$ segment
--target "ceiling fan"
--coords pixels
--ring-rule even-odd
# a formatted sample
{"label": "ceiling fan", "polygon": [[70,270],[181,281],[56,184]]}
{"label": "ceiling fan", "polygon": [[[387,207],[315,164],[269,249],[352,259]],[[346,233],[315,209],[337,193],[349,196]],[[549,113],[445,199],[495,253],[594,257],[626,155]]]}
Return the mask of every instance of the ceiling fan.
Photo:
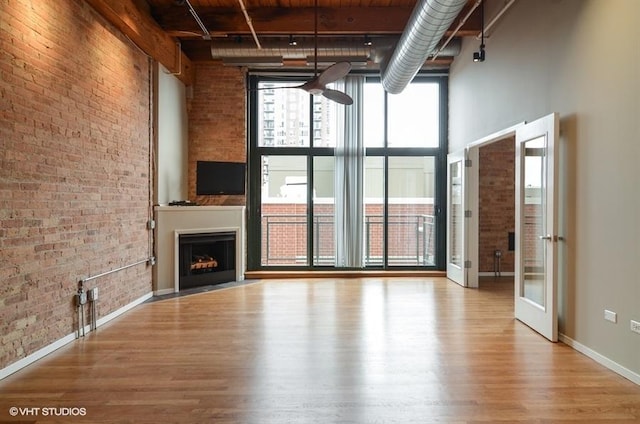
{"label": "ceiling fan", "polygon": [[270,89],[277,88],[299,88],[304,90],[313,95],[322,95],[328,99],[344,105],[349,105],[353,104],[353,100],[350,96],[343,92],[338,90],[327,88],[328,85],[345,77],[351,71],[351,64],[348,62],[339,62],[330,66],[318,75],[318,0],[315,0],[314,5],[315,10],[314,33],[314,77],[302,85],[291,87],[270,87]]}

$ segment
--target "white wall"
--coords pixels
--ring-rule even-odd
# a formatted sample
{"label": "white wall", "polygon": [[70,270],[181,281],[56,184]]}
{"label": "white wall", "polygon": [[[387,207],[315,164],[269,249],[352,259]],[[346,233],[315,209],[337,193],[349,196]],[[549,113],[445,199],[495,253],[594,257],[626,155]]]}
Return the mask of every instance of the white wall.
{"label": "white wall", "polygon": [[[567,238],[563,276],[560,289],[560,332],[627,370],[640,376],[640,335],[630,332],[630,319],[640,320],[640,109],[640,0],[518,0],[486,42],[487,60],[483,63],[472,63],[472,53],[480,43],[472,38],[465,40],[461,54],[454,62],[450,76],[450,151],[454,151],[477,139],[522,121],[530,121],[552,112],[560,112],[563,159],[562,166],[565,234]],[[613,324],[603,320],[604,308],[618,312],[618,324]],[[494,5],[503,1],[490,0]]]}
{"label": "white wall", "polygon": [[188,121],[186,101],[186,89],[183,83],[170,73],[162,65],[158,65],[157,126],[157,172],[156,203],[165,204],[173,200],[183,200],[188,198],[187,172],[188,160]]}

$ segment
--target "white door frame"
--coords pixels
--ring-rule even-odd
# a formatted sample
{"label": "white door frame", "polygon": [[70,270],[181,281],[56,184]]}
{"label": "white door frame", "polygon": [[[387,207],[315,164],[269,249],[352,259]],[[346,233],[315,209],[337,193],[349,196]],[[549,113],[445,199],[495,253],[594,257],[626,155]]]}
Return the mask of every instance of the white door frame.
{"label": "white door frame", "polygon": [[478,288],[479,284],[478,278],[479,274],[479,148],[466,148],[467,165],[465,174],[466,180],[465,184],[466,190],[466,207],[470,212],[465,219],[466,239],[465,252],[466,250],[466,258],[469,264],[467,268],[467,287]]}
{"label": "white door frame", "polygon": [[[477,140],[467,145],[466,149],[467,153],[467,158],[470,158],[476,162],[479,155],[479,148],[504,139],[508,137],[515,137],[517,130],[527,125],[527,122],[523,122],[510,127]],[[478,219],[478,214],[472,212],[467,223],[468,234],[465,245],[467,260],[478,263],[478,234],[479,230]],[[467,168],[465,186],[467,192],[468,208],[474,211],[478,211],[479,174],[477,165]],[[546,334],[538,328],[532,327],[552,341],[557,341],[557,315],[554,315],[551,319],[552,330],[550,334]],[[555,297],[547,301],[553,309],[554,314],[557,314],[557,293],[552,293]],[[477,273],[472,277],[467,274],[467,283],[477,285]],[[558,130],[557,120],[558,120],[557,112],[535,121],[536,122],[553,116],[556,121],[556,131]],[[514,286],[516,293],[516,298],[518,293],[518,275],[514,280]],[[519,230],[516,222],[516,243],[519,236]],[[519,319],[516,310],[514,305],[514,315]],[[552,238],[562,239],[553,233]],[[561,206],[557,204],[553,207],[557,209]],[[558,137],[557,131],[555,135],[557,143]],[[473,277],[476,281],[471,281]],[[555,269],[551,272],[556,273]]]}
{"label": "white door frame", "polygon": [[509,137],[515,137],[516,129],[527,123],[523,122],[494,133],[470,143],[466,148],[467,156],[471,166],[466,169],[466,182],[465,186],[467,194],[467,202],[468,207],[471,211],[471,215],[466,221],[468,231],[466,249],[467,259],[472,265],[467,274],[467,281],[468,287],[478,287],[479,243],[479,167],[478,165],[480,148],[502,140]]}

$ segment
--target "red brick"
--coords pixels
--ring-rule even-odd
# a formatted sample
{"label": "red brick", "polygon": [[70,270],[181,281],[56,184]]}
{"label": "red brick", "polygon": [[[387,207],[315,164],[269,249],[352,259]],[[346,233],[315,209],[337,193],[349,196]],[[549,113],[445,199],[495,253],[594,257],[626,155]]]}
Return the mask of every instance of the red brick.
{"label": "red brick", "polygon": [[502,255],[499,269],[503,272],[514,272],[514,252],[508,250],[508,233],[515,230],[515,142],[513,138],[508,138],[480,148],[479,169],[480,176],[479,185],[479,272],[494,272],[494,250],[502,250]]}
{"label": "red brick", "polygon": [[188,102],[189,126],[188,193],[190,199],[204,205],[246,205],[245,196],[196,196],[195,177],[197,160],[245,162],[247,157],[246,144],[246,76],[244,70],[210,63],[196,63],[196,74],[194,88],[194,97]]}
{"label": "red brick", "polygon": [[[0,335],[0,369],[74,331],[75,308],[72,301],[78,279],[130,263],[148,255],[148,232],[145,227],[149,208],[149,65],[149,59],[83,2],[62,0],[54,2],[4,2],[0,12],[0,137],[0,191],[2,195],[0,217]],[[143,265],[123,274],[94,281],[103,289],[99,308],[102,317],[151,291],[151,271]]]}

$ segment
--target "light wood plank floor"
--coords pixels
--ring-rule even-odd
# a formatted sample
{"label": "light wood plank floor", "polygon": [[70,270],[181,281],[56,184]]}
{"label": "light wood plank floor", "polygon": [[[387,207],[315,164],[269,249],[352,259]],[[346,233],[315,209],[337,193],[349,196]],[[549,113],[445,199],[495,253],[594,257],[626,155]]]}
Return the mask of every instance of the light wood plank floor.
{"label": "light wood plank floor", "polygon": [[[463,289],[443,278],[369,278],[365,279],[267,280],[243,286],[144,304],[73,343],[0,382],[0,422],[123,423],[471,423],[640,423],[640,387],[608,370],[565,345],[550,343],[513,318],[512,284],[488,282],[479,290]],[[58,408],[39,415],[10,417],[10,408]],[[69,413],[62,408],[85,408],[85,416],[50,417],[55,412]]]}

